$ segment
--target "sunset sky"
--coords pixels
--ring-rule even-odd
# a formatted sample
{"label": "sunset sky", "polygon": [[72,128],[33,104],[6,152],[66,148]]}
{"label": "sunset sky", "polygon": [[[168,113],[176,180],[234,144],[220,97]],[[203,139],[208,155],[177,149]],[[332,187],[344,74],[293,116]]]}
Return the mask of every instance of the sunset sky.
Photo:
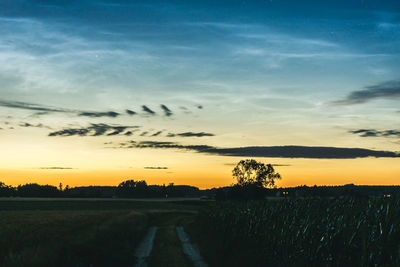
{"label": "sunset sky", "polygon": [[233,184],[231,172],[238,160],[250,158],[273,164],[283,178],[277,186],[357,184],[400,184],[400,1],[358,0],[300,1],[296,0],[244,1],[43,1],[1,0],[0,6],[0,181],[13,185],[35,182],[42,184],[95,185],[117,185],[125,179],[145,180],[150,184],[187,184],[207,188]]}

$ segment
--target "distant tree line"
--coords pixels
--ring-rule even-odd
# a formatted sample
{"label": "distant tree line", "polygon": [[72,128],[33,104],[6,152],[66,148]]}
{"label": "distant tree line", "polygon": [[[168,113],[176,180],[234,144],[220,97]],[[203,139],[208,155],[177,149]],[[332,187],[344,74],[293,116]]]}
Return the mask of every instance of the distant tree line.
{"label": "distant tree line", "polygon": [[32,183],[21,185],[15,187],[7,185],[0,181],[0,197],[59,197],[92,198],[157,198],[180,197],[201,197],[201,191],[197,187],[186,185],[175,185],[171,183],[168,185],[147,185],[146,181],[142,180],[138,181],[131,180],[127,180],[116,186],[93,186],[75,187],[71,188],[67,186],[63,188],[62,183],[58,187],[50,185],[40,185],[36,183]]}
{"label": "distant tree line", "polygon": [[209,195],[214,196],[216,200],[239,200],[262,199],[268,197],[294,198],[303,197],[339,197],[344,196],[359,197],[382,196],[392,196],[400,194],[400,186],[363,185],[359,185],[347,184],[349,185],[331,186],[308,186],[304,185],[296,187],[282,188],[261,188],[248,186],[246,187],[240,187],[236,185],[227,187],[216,188],[205,190],[204,195]]}
{"label": "distant tree line", "polygon": [[360,197],[390,195],[395,195],[400,193],[400,186],[362,186],[351,184],[340,186],[303,186],[284,188],[268,188],[258,187],[254,185],[239,185],[201,190],[197,187],[186,185],[176,185],[172,184],[166,185],[149,185],[144,181],[127,180],[121,183],[117,186],[100,186],[68,187],[62,188],[50,185],[41,185],[34,183],[25,184],[14,187],[0,182],[0,197],[60,197],[83,198],[157,198],[180,197],[205,197],[218,200],[233,200],[262,199],[266,197],[328,197],[349,196]]}
{"label": "distant tree line", "polygon": [[216,200],[242,200],[263,199],[267,197],[328,197],[349,196],[356,197],[379,196],[385,195],[388,196],[399,194],[400,190],[400,186],[357,186],[353,184],[349,184],[342,186],[302,186],[287,188],[275,188],[275,181],[281,178],[280,174],[275,172],[274,167],[270,164],[266,164],[251,159],[241,160],[235,167],[232,172],[233,177],[238,182],[232,186],[214,189],[212,189],[210,194],[214,196]]}
{"label": "distant tree line", "polygon": [[196,187],[187,185],[175,185],[171,183],[168,185],[148,185],[145,180],[140,180],[136,181],[132,179],[124,181],[117,186],[91,186],[71,188],[67,185],[64,189],[61,183],[58,188],[50,185],[41,185],[33,183],[12,187],[0,182],[0,197],[70,197],[93,198],[157,198],[180,197],[202,197],[219,200],[242,200],[263,199],[267,197],[328,197],[349,196],[358,197],[390,195],[394,195],[400,193],[400,186],[358,186],[351,184],[340,186],[302,186],[286,188],[276,188],[275,181],[282,178],[275,170],[271,164],[266,164],[250,159],[240,161],[233,169],[232,174],[237,183],[232,186],[202,190]]}

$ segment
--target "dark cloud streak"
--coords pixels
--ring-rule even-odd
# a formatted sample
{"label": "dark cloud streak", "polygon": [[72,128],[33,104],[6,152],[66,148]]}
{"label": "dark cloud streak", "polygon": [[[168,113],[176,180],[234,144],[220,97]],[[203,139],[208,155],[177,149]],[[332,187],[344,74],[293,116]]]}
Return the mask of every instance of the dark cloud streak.
{"label": "dark cloud streak", "polygon": [[148,114],[153,115],[157,114],[156,113],[145,105],[143,105],[142,108],[142,110]]}
{"label": "dark cloud streak", "polygon": [[71,112],[71,111],[64,109],[49,107],[44,106],[42,105],[24,102],[14,101],[0,100],[0,106],[10,108],[20,109],[37,111],[46,112]]}
{"label": "dark cloud streak", "polygon": [[151,135],[153,137],[159,136],[163,131],[159,131]]}
{"label": "dark cloud streak", "polygon": [[210,133],[201,132],[197,133],[193,132],[186,132],[182,133],[176,133],[178,134],[172,133],[170,133],[166,136],[169,137],[206,137],[215,136],[214,134]]}
{"label": "dark cloud streak", "polygon": [[360,104],[368,102],[372,100],[379,99],[387,99],[400,98],[400,81],[390,81],[381,83],[374,85],[365,87],[364,90],[360,90],[351,92],[345,99],[334,101],[333,104],[344,105]]}
{"label": "dark cloud streak", "polygon": [[144,169],[155,170],[165,170],[169,168],[167,167],[154,167],[150,166],[148,167],[144,167]]}
{"label": "dark cloud streak", "polygon": [[49,170],[71,170],[76,168],[68,167],[41,167],[38,169]]}
{"label": "dark cloud streak", "polygon": [[121,143],[117,148],[145,148],[172,149],[194,151],[198,153],[203,153],[222,156],[253,157],[291,158],[329,159],[349,159],[369,157],[400,157],[400,153],[388,151],[380,151],[367,149],[357,148],[320,147],[304,146],[257,146],[247,147],[225,148],[221,148],[205,145],[183,145],[173,142],[160,142],[146,141],[142,142],[130,141],[125,143]]}
{"label": "dark cloud streak", "polygon": [[36,128],[44,128],[51,129],[51,128],[40,123],[36,124],[33,124],[25,122],[24,123],[20,123],[19,125],[20,127],[29,128],[33,127]]}
{"label": "dark cloud streak", "polygon": [[382,130],[384,131],[373,129],[359,129],[357,130],[356,130],[348,131],[353,134],[357,134],[361,137],[400,137],[400,130]]}
{"label": "dark cloud streak", "polygon": [[162,110],[164,111],[165,115],[166,116],[168,117],[173,115],[172,111],[166,106],[163,104],[160,105]]}
{"label": "dark cloud streak", "polygon": [[119,126],[109,125],[102,123],[98,124],[91,124],[91,126],[84,128],[69,128],[54,132],[49,133],[49,136],[53,137],[56,136],[102,136],[106,135],[107,136],[111,136],[118,135],[124,132],[125,130],[130,129],[139,128],[139,126]]}
{"label": "dark cloud streak", "polygon": [[79,116],[90,117],[94,118],[103,117],[110,117],[114,118],[119,116],[120,114],[116,112],[110,111],[108,112],[81,112],[77,115]]}
{"label": "dark cloud streak", "polygon": [[138,114],[134,111],[127,109],[126,112],[127,114],[133,116],[131,115],[135,115]]}

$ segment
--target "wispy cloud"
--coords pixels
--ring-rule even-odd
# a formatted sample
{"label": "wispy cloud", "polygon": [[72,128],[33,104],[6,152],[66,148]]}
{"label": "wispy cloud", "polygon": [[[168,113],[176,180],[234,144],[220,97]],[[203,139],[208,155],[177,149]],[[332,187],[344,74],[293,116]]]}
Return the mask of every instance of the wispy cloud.
{"label": "wispy cloud", "polygon": [[76,110],[63,108],[53,107],[43,105],[34,103],[23,102],[15,101],[4,100],[0,100],[0,106],[8,108],[20,109],[25,110],[39,111],[32,115],[36,116],[45,115],[52,113],[64,113],[77,114],[78,116],[89,117],[112,117],[114,118],[120,115],[119,113],[111,111],[105,112],[92,112]]}
{"label": "wispy cloud", "polygon": [[127,131],[123,134],[126,136],[130,136],[133,135],[133,131]]}
{"label": "wispy cloud", "polygon": [[20,109],[37,111],[48,112],[73,112],[70,110],[52,107],[48,107],[43,105],[31,103],[15,101],[1,100],[0,101],[0,106],[10,108]]}
{"label": "wispy cloud", "polygon": [[143,131],[140,135],[141,137],[142,135],[142,137],[147,135],[149,132],[147,131]]}
{"label": "wispy cloud", "polygon": [[164,112],[165,116],[166,116],[168,117],[173,115],[172,111],[165,105],[163,104],[161,104],[161,108]]}
{"label": "wispy cloud", "polygon": [[151,115],[155,115],[156,113],[145,105],[143,105],[142,108],[142,110],[146,113]]}
{"label": "wispy cloud", "polygon": [[144,167],[144,169],[155,170],[165,170],[169,168],[167,167],[161,167],[155,166],[157,167],[149,166],[148,167]]}
{"label": "wispy cloud", "polygon": [[158,136],[164,131],[157,131],[157,132],[152,134],[151,136],[154,137]]}
{"label": "wispy cloud", "polygon": [[49,170],[71,170],[76,168],[68,167],[41,167],[38,169]]}
{"label": "wispy cloud", "polygon": [[384,22],[380,23],[378,23],[378,28],[384,30],[395,30],[400,29],[400,24]]}
{"label": "wispy cloud", "polygon": [[114,118],[119,116],[121,114],[116,112],[110,111],[108,112],[82,112],[78,114],[79,116],[90,117],[95,117],[93,118],[102,117],[110,117]]}
{"label": "wispy cloud", "polygon": [[367,129],[357,129],[359,130],[354,130],[348,131],[353,134],[357,134],[361,137],[400,137],[400,130],[385,130]]}
{"label": "wispy cloud", "polygon": [[[271,164],[272,166],[277,167],[288,167],[293,165],[290,164]],[[228,166],[235,166],[238,164],[236,163],[226,163],[223,165]]]}
{"label": "wispy cloud", "polygon": [[340,105],[349,105],[366,103],[373,100],[380,99],[396,99],[400,98],[400,80],[396,81],[391,81],[385,82],[370,86],[365,87],[363,90],[354,91],[350,93],[347,97],[341,100],[335,101],[332,103]]}
{"label": "wispy cloud", "polygon": [[[36,111],[32,116],[37,117],[44,115],[48,115],[54,113],[66,113],[76,115],[82,117],[99,118],[104,117],[115,118],[123,115],[119,112],[113,111],[89,111],[72,109],[48,106],[40,104],[24,102],[16,101],[4,100],[0,100],[0,107],[4,107],[9,108],[25,110]],[[156,115],[156,112],[151,109],[146,105],[142,105],[142,109],[144,112],[143,116],[150,115]],[[166,117],[173,116],[173,112],[166,105],[162,104],[160,106]],[[125,113],[130,116],[137,115],[137,112],[126,108]],[[199,110],[203,106],[198,106]]]}
{"label": "wispy cloud", "polygon": [[271,33],[273,32],[265,33],[265,31],[262,33],[238,33],[237,36],[246,39],[255,40],[259,40],[270,43],[283,44],[300,45],[304,46],[325,47],[338,47],[339,45],[335,43],[328,41],[319,39],[303,38],[296,37],[285,34],[279,33]]}
{"label": "wispy cloud", "polygon": [[138,114],[134,111],[127,109],[126,112],[127,114],[133,116],[131,115],[135,115]]}
{"label": "wispy cloud", "polygon": [[163,142],[145,141],[141,142],[133,141],[121,143],[114,148],[139,148],[170,149],[192,151],[200,153],[223,156],[248,157],[260,157],[283,158],[300,158],[323,159],[349,159],[371,157],[400,157],[400,153],[396,152],[374,150],[359,148],[318,147],[308,146],[261,146],[243,147],[221,148],[205,145],[183,145],[173,142]]}
{"label": "wispy cloud", "polygon": [[201,132],[185,132],[183,133],[170,133],[166,136],[169,137],[206,137],[215,136],[215,135],[211,133]]}
{"label": "wispy cloud", "polygon": [[[130,129],[136,129],[141,127],[139,126],[130,126],[110,125],[102,123],[100,124],[90,124],[92,125],[84,128],[67,128],[62,130],[49,133],[49,136],[53,137],[56,136],[112,136],[122,134],[125,130]],[[124,134],[127,135],[128,132],[125,132]]]}
{"label": "wispy cloud", "polygon": [[46,126],[40,123],[36,124],[26,123],[28,122],[24,122],[19,124],[20,127],[29,128],[33,127],[34,128],[44,128],[51,129],[51,127]]}

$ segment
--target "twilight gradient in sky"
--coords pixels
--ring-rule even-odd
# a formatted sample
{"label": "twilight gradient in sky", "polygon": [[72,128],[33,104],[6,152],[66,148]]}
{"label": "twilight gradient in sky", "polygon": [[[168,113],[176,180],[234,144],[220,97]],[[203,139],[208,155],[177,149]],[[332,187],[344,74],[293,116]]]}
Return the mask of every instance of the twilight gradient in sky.
{"label": "twilight gradient in sky", "polygon": [[372,0],[356,1],[153,1],[42,1],[2,0],[0,7],[0,180],[13,185],[30,182],[77,185],[100,184],[114,185],[127,178],[145,179],[150,183],[192,184],[203,188],[232,184],[231,169],[241,158],[253,158],[274,164],[283,177],[278,186],[355,183],[360,184],[399,184],[400,172],[400,17],[400,2]]}

